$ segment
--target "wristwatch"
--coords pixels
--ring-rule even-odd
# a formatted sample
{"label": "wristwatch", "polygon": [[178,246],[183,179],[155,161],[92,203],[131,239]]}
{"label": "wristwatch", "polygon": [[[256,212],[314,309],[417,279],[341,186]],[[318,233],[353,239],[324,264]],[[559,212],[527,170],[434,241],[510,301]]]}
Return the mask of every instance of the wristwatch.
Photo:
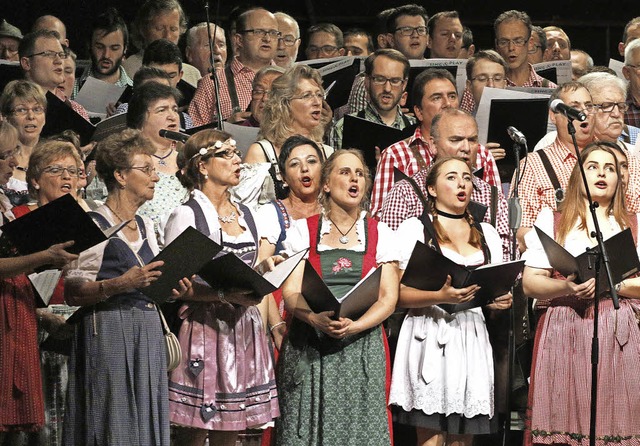
{"label": "wristwatch", "polygon": [[623,282],[621,282],[617,283],[614,287],[616,292],[619,293],[623,285]]}

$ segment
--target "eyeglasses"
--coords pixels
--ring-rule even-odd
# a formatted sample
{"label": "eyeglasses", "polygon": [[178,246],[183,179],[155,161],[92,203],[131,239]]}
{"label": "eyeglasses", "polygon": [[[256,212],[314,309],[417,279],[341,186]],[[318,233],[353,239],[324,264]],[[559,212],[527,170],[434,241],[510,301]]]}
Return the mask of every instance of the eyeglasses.
{"label": "eyeglasses", "polygon": [[278,38],[282,35],[281,34],[278,30],[270,29],[272,30],[262,29],[246,29],[248,30],[238,31],[239,34],[252,34],[262,39],[266,37],[267,35],[271,38]]}
{"label": "eyeglasses", "polygon": [[636,71],[636,73],[640,74],[640,65],[636,65],[628,64],[625,66],[632,68]]}
{"label": "eyeglasses", "polygon": [[528,50],[528,54],[534,54],[538,52],[538,50],[542,49],[542,46],[540,45],[534,45],[533,44],[532,49]]}
{"label": "eyeglasses", "polygon": [[44,51],[25,56],[29,58],[37,56],[42,56],[50,59],[55,61],[56,57],[61,59],[65,59],[69,56],[68,55],[67,53],[63,51],[59,52],[54,51],[50,51],[46,50],[48,51]]}
{"label": "eyeglasses", "polygon": [[250,93],[252,93],[252,97],[257,99],[261,98],[270,94],[270,90],[255,89]]}
{"label": "eyeglasses", "polygon": [[213,157],[223,158],[229,160],[233,159],[235,156],[242,157],[242,153],[240,150],[236,149],[228,149],[226,150],[213,153]]}
{"label": "eyeglasses", "polygon": [[525,45],[528,41],[529,39],[527,38],[519,37],[514,39],[510,39],[502,38],[497,40],[497,46],[501,48],[505,48],[512,44],[516,47],[521,47]]}
{"label": "eyeglasses", "polygon": [[19,53],[18,52],[18,47],[16,44],[15,46],[10,44],[1,44],[0,42],[0,54],[2,54],[6,52],[7,56],[14,56]]}
{"label": "eyeglasses", "polygon": [[34,114],[39,115],[44,113],[45,111],[44,107],[40,106],[36,106],[31,108],[23,107],[18,107],[14,108],[11,112],[14,116],[18,116],[22,117],[26,116],[31,112]]}
{"label": "eyeglasses", "polygon": [[484,84],[484,83],[488,83],[490,81],[494,83],[498,83],[504,81],[502,80],[506,80],[504,75],[499,75],[489,76],[481,74],[481,75],[476,76],[471,78],[472,81],[477,81]]}
{"label": "eyeglasses", "polygon": [[293,46],[299,39],[300,38],[296,38],[291,35],[286,35],[288,36],[280,37],[278,38],[278,42],[283,42],[285,46]]}
{"label": "eyeglasses", "polygon": [[61,176],[65,170],[70,177],[80,177],[80,169],[74,166],[70,166],[66,167],[58,165],[52,165],[43,169],[42,172],[47,174],[48,176],[53,177]]}
{"label": "eyeglasses", "polygon": [[305,102],[310,102],[314,100],[314,99],[318,99],[322,103],[324,99],[324,94],[321,92],[307,92],[303,94],[298,96],[292,96],[291,99],[297,99],[301,100]]}
{"label": "eyeglasses", "polygon": [[316,54],[331,55],[338,51],[339,48],[335,46],[330,45],[326,45],[319,47],[314,45],[310,45],[312,46],[307,47],[307,52],[311,54]]}
{"label": "eyeglasses", "polygon": [[594,104],[594,108],[595,107],[604,113],[609,113],[613,112],[614,108],[617,106],[620,113],[625,113],[629,109],[629,105],[625,102],[613,103],[615,102],[604,102],[600,104]]}
{"label": "eyeglasses", "polygon": [[16,156],[20,150],[20,149],[21,148],[17,147],[16,148],[2,152],[0,152],[0,160],[7,160]]}
{"label": "eyeglasses", "polygon": [[389,82],[391,86],[396,87],[400,86],[407,80],[403,78],[387,78],[383,76],[379,75],[371,75],[373,76],[369,76],[372,82],[376,85],[382,86]]}
{"label": "eyeglasses", "polygon": [[146,166],[130,166],[129,169],[137,170],[145,174],[149,177],[150,177],[157,173],[156,167],[148,165]]}
{"label": "eyeglasses", "polygon": [[403,26],[405,27],[399,27],[394,30],[394,32],[400,32],[401,35],[407,37],[411,36],[415,33],[419,36],[425,36],[427,33],[427,27],[425,26],[412,27],[408,26]]}

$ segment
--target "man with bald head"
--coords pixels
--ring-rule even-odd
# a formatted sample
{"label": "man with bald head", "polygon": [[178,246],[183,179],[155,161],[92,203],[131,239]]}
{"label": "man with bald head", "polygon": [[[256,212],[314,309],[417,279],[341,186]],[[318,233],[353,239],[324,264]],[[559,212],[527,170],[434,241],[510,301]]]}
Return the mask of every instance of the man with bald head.
{"label": "man with bald head", "polygon": [[[473,171],[477,166],[478,152],[481,146],[478,141],[478,127],[475,119],[467,113],[461,110],[453,108],[444,108],[430,121],[429,144],[432,154],[427,163],[427,167],[434,162],[437,157],[448,157],[453,156],[463,158]],[[485,221],[495,226],[501,236],[503,249],[503,260],[510,260],[510,249],[507,201],[499,188],[490,185],[482,179],[473,176],[474,185],[471,199],[486,206],[489,210],[484,217]],[[380,219],[393,229],[397,229],[400,223],[409,217],[420,217],[425,209],[422,201],[412,185],[405,179],[395,184],[385,199],[379,215]],[[425,197],[427,197],[426,184],[427,169],[425,168],[413,175],[412,179]]]}
{"label": "man with bald head", "polygon": [[276,55],[274,61],[277,65],[285,69],[290,67],[296,62],[301,41],[299,25],[295,19],[289,15],[283,12],[277,12],[274,14],[278,24],[278,29],[281,35],[278,39]]}
{"label": "man with bald head", "polygon": [[32,27],[32,32],[40,30],[48,30],[55,31],[60,35],[59,39],[62,45],[69,47],[69,42],[66,31],[66,27],[62,21],[56,17],[52,15],[45,15],[37,18],[34,23]]}
{"label": "man with bald head", "polygon": [[[276,54],[278,39],[281,35],[276,18],[272,13],[262,8],[254,8],[243,13],[237,18],[236,32],[233,38],[238,49],[237,56],[224,68],[216,68],[215,73],[218,78],[220,86],[220,106],[222,114],[222,119],[234,123],[243,121],[250,116],[250,112],[245,112],[251,100],[252,83],[256,72],[263,67],[271,64]],[[210,76],[204,76],[198,83],[198,87],[189,108],[189,112],[196,126],[207,124],[216,120],[216,101],[213,81]]]}
{"label": "man with bald head", "polygon": [[[213,23],[209,23],[209,30],[207,30],[207,22],[201,22],[189,29],[187,36],[187,42],[185,51],[187,62],[197,68],[203,78],[211,72],[211,48],[213,46],[214,64],[214,68],[224,68],[227,58],[227,47],[225,33],[223,29]],[[211,46],[209,40],[209,31],[213,41]]]}

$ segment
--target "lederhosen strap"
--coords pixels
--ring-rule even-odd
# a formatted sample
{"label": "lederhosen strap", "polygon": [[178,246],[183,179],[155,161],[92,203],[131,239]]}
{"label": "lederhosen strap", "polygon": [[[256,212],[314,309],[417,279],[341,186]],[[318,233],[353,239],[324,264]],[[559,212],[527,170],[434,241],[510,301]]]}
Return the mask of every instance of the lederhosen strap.
{"label": "lederhosen strap", "polygon": [[556,209],[559,205],[564,199],[565,195],[565,190],[561,186],[557,176],[546,153],[542,150],[537,152],[545,169],[555,191],[554,195],[556,202]]}
{"label": "lederhosen strap", "polygon": [[227,82],[229,96],[231,101],[232,109],[232,113],[241,112],[242,110],[240,107],[236,89],[235,81],[233,73],[230,65],[226,66],[224,71]]}
{"label": "lederhosen strap", "polygon": [[498,193],[498,189],[497,187],[492,185],[491,187],[491,191],[490,214],[490,222],[493,227],[496,227],[497,213]]}

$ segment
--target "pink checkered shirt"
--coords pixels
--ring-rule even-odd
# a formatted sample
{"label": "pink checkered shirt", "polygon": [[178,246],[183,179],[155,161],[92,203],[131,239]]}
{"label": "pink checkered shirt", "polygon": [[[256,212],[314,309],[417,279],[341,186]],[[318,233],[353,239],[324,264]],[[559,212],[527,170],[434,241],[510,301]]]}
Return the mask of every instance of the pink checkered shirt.
{"label": "pink checkered shirt", "polygon": [[[536,87],[553,88],[557,88],[556,84],[538,75],[533,68],[532,64],[528,64],[529,66],[529,79],[520,87]],[[513,87],[518,85],[514,84],[507,76],[507,86]]]}
{"label": "pink checkered shirt", "polygon": [[[193,120],[194,126],[199,126],[207,124],[214,121],[216,115],[214,83],[210,76],[203,76],[199,81],[196,91],[188,109],[189,113]],[[234,76],[239,105],[242,111],[246,110],[251,100],[252,83],[256,72],[245,66],[235,57],[231,64],[231,70]],[[222,116],[225,120],[229,118],[233,111],[224,69],[216,69],[216,74],[218,77],[221,95],[220,100],[220,104]]]}
{"label": "pink checkered shirt", "polygon": [[88,113],[82,105],[75,101],[70,99],[60,90],[56,89],[54,93],[59,99],[63,101],[73,109],[77,113],[85,119],[85,120],[90,121]]}
{"label": "pink checkered shirt", "polygon": [[[379,219],[395,231],[403,220],[413,217],[418,217],[424,212],[424,206],[409,181],[403,180],[395,184],[384,200]],[[507,201],[498,186],[498,199],[496,211],[496,228],[502,240],[503,256],[504,261],[510,260],[510,252],[511,248]],[[491,186],[473,175],[473,191],[470,199],[488,207],[484,221],[491,224]],[[415,174],[412,178],[417,184],[424,197],[427,197],[426,182],[427,170],[422,170]]]}

